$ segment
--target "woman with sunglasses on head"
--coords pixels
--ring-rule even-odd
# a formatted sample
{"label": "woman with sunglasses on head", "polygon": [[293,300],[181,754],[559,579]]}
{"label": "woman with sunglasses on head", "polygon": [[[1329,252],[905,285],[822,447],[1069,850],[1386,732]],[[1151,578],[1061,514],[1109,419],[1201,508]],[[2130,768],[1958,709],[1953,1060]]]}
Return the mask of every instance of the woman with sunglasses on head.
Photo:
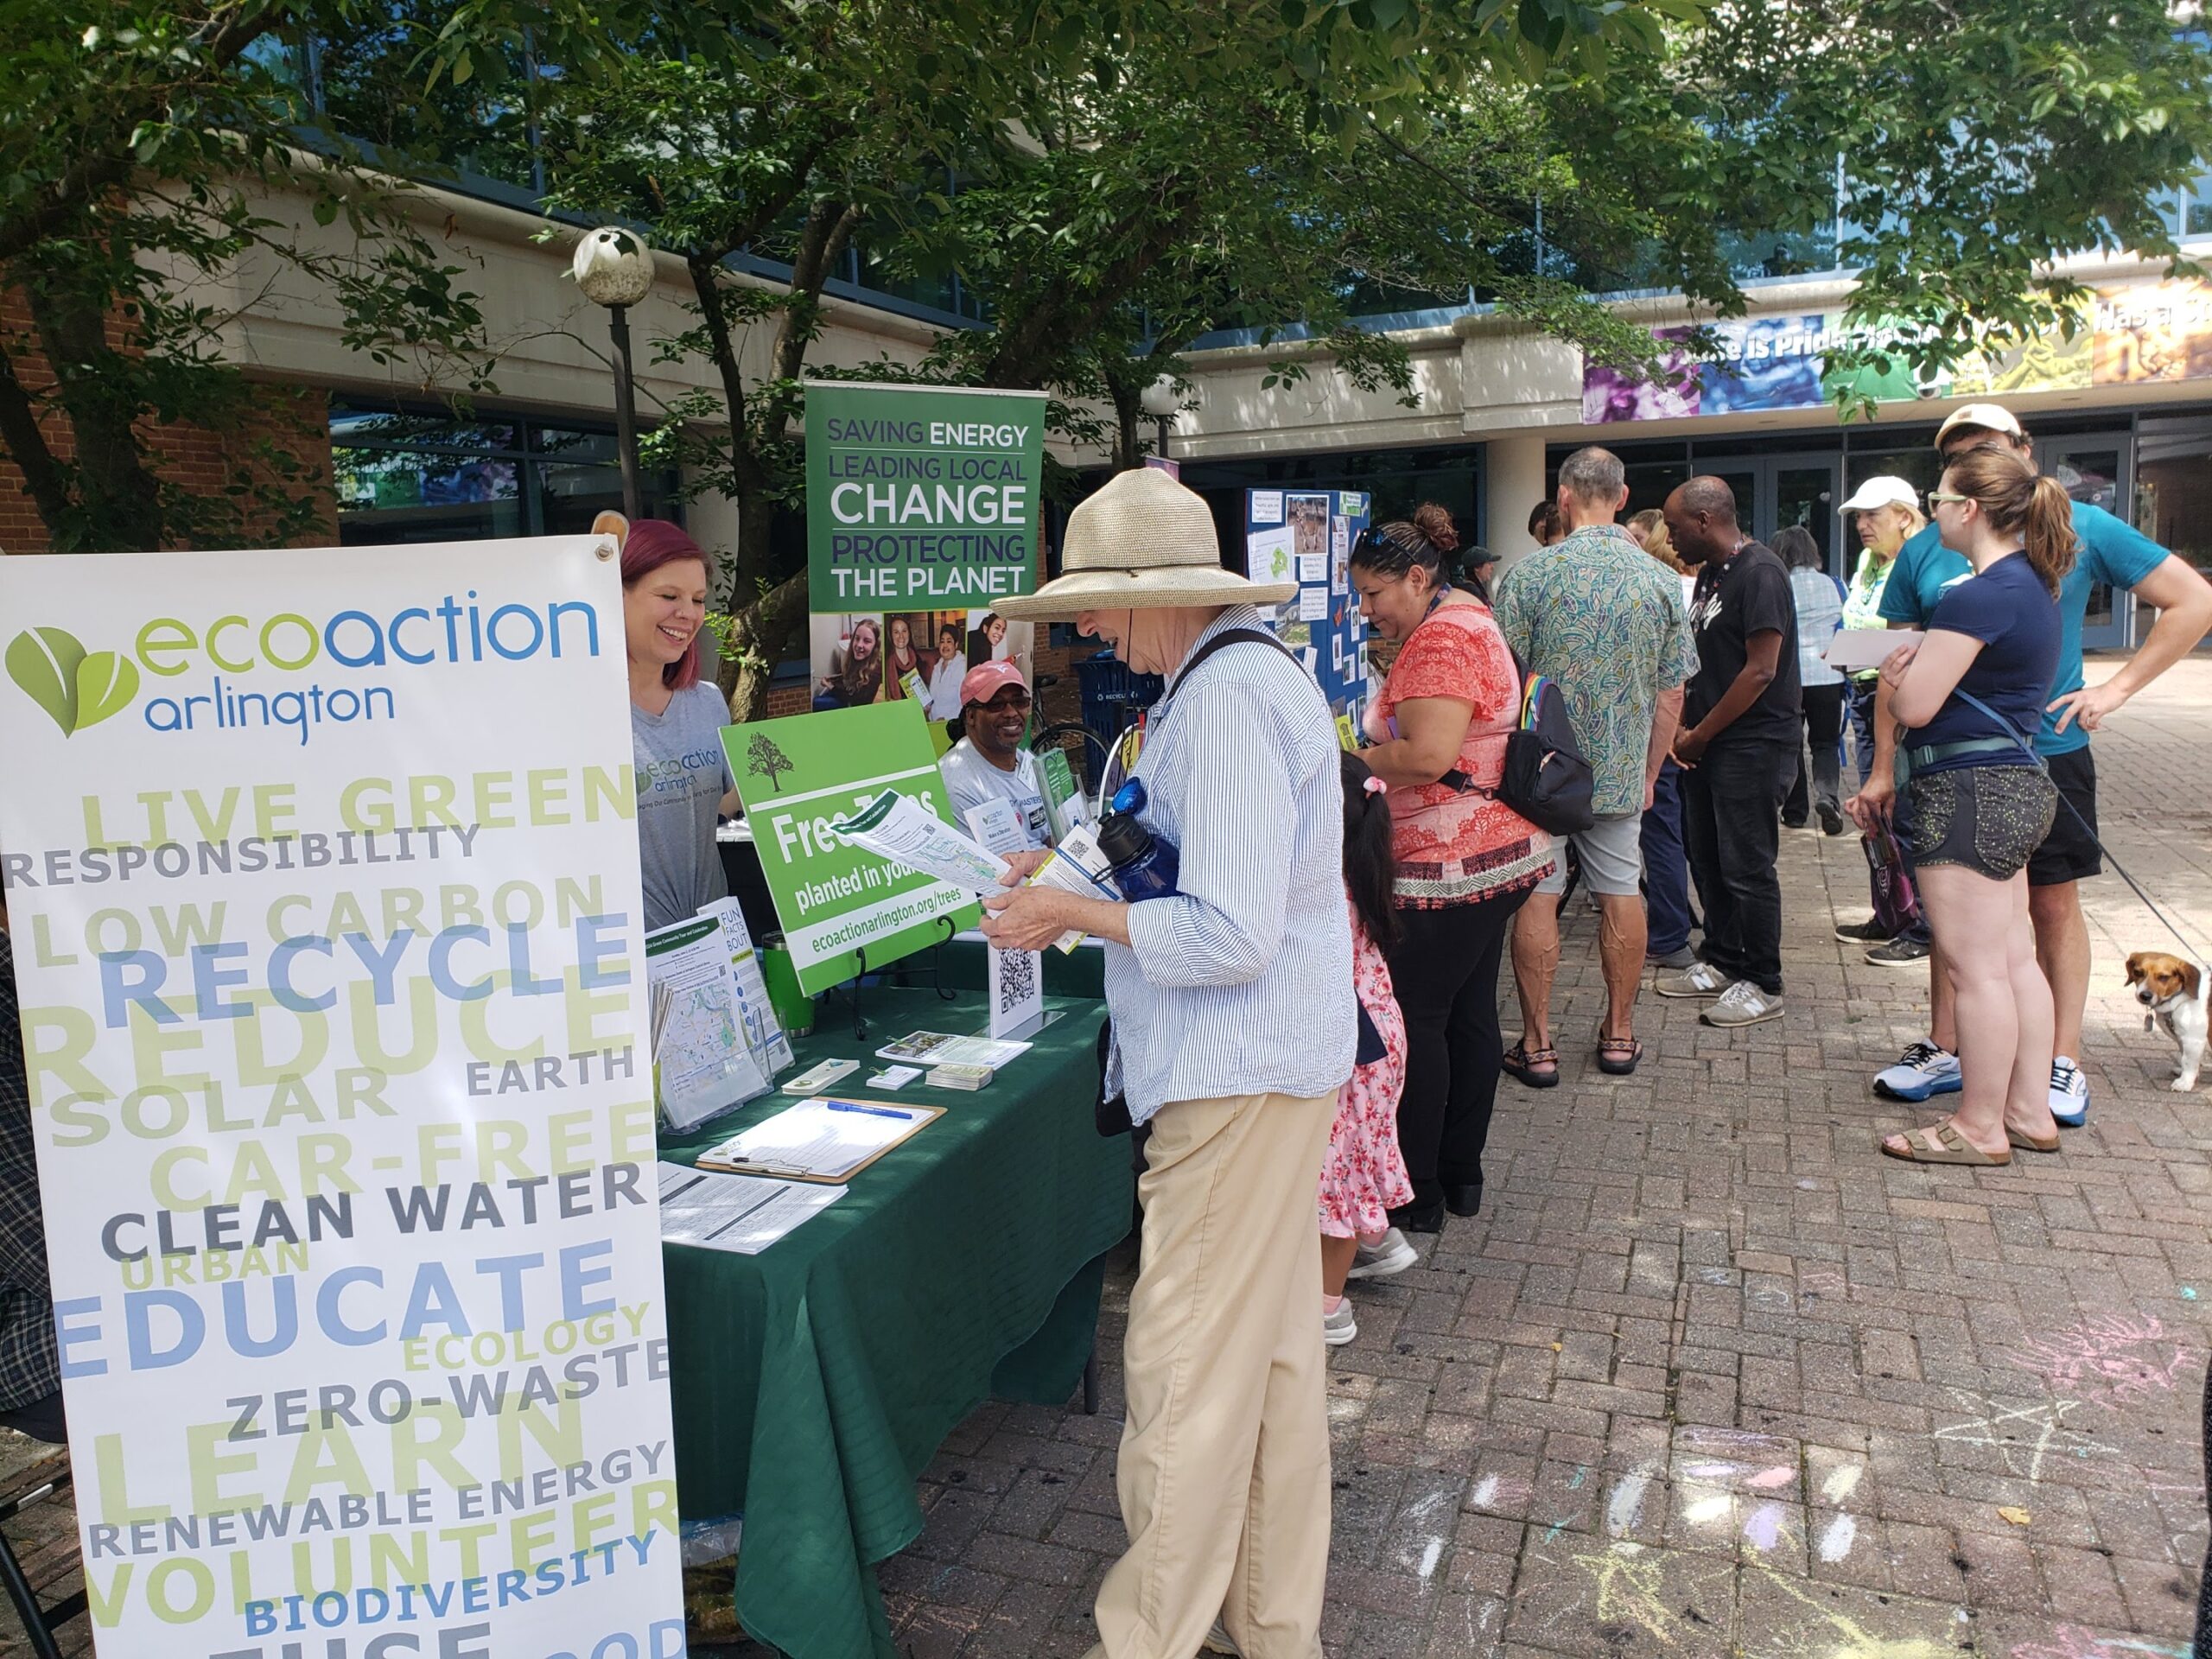
{"label": "woman with sunglasses on head", "polygon": [[1934,609],[1923,643],[1894,652],[1880,670],[1898,726],[1916,844],[1915,874],[1956,999],[1963,1086],[1957,1111],[1938,1124],[1882,1140],[1883,1153],[1908,1161],[1988,1166],[2009,1163],[2015,1147],[2045,1153],[2059,1146],[2048,1091],[2054,1045],[2053,995],[2036,957],[2024,872],[2029,857],[2050,830],[2057,791],[2030,747],[2059,658],[2063,630],[2056,598],[2078,551],[2068,492],[2014,451],[1990,447],[1957,455],[1929,499],[1942,543],[1967,558],[1974,575],[1949,587]]}
{"label": "woman with sunglasses on head", "polygon": [[1446,569],[1459,541],[1448,512],[1427,503],[1405,521],[1364,531],[1351,553],[1351,576],[1365,618],[1382,637],[1402,644],[1367,718],[1365,761],[1391,790],[1397,872],[1393,891],[1400,935],[1387,957],[1408,1033],[1407,1070],[1397,1126],[1414,1199],[1391,1219],[1410,1230],[1439,1230],[1444,1213],[1477,1214],[1484,1182],[1481,1162],[1503,1053],[1496,995],[1502,954],[1514,913],[1553,864],[1548,836],[1491,795],[1502,772],[1506,736],[1518,725],[1522,685],[1511,653],[1487,605],[1450,582]]}

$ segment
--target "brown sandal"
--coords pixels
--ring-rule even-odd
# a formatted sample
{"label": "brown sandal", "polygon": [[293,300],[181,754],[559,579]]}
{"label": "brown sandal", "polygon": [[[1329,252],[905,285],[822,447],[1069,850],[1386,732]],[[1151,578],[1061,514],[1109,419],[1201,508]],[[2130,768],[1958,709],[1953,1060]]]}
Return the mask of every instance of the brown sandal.
{"label": "brown sandal", "polygon": [[1623,1038],[1601,1037],[1597,1046],[1596,1057],[1599,1071],[1610,1076],[1626,1076],[1633,1073],[1643,1055],[1643,1046],[1633,1037]]}
{"label": "brown sandal", "polygon": [[[1525,1048],[1525,1039],[1517,1043],[1501,1058],[1501,1069],[1527,1087],[1541,1090],[1557,1086],[1560,1080],[1558,1068],[1559,1055],[1555,1048],[1543,1047],[1531,1051]],[[1552,1069],[1548,1072],[1538,1072],[1533,1068],[1547,1065]]]}
{"label": "brown sandal", "polygon": [[2010,1148],[2002,1157],[1992,1156],[1967,1141],[1948,1117],[1935,1125],[1903,1135],[1906,1150],[1897,1151],[1889,1146],[1885,1138],[1878,1140],[1878,1147],[1884,1155],[1906,1161],[1924,1164],[1979,1166],[2004,1166],[2011,1162]]}

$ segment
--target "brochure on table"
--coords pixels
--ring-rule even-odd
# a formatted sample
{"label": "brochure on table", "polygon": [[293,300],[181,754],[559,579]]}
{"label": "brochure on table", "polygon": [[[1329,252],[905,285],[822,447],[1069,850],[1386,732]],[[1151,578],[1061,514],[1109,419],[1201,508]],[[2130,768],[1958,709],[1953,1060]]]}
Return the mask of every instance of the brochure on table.
{"label": "brochure on table", "polygon": [[736,901],[726,899],[691,919],[647,933],[645,943],[651,999],[651,1031],[657,1093],[663,1116],[673,1128],[684,1130],[772,1090],[776,1071],[791,1062],[791,1051],[774,1017]]}
{"label": "brochure on table", "polygon": [[1351,586],[1348,563],[1351,544],[1369,522],[1372,498],[1367,492],[1332,490],[1248,489],[1245,512],[1247,574],[1259,582],[1296,579],[1300,589],[1270,620],[1284,643],[1298,652],[1317,679],[1333,713],[1348,716],[1357,728],[1370,691],[1366,660],[1367,630]]}

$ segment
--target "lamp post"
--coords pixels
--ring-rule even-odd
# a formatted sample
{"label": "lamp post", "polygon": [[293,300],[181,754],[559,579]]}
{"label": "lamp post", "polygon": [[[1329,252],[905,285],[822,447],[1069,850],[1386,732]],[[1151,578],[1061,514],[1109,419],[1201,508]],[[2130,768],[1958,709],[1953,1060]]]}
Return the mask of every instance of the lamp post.
{"label": "lamp post", "polygon": [[1174,377],[1168,373],[1162,373],[1140,393],[1140,404],[1143,410],[1155,418],[1158,423],[1158,453],[1162,460],[1167,459],[1169,423],[1179,410],[1180,404]]}
{"label": "lamp post", "polygon": [[650,293],[654,279],[653,258],[643,238],[631,230],[603,226],[586,234],[577,245],[571,273],[588,301],[608,308],[616,372],[616,413],[619,454],[625,516],[633,520],[642,517],[631,348],[626,311]]}

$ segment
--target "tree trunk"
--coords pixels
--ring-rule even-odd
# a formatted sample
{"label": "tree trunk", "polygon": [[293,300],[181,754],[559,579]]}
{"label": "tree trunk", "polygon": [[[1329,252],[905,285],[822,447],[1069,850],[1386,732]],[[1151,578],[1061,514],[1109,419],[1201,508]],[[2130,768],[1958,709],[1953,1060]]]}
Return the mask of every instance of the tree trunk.
{"label": "tree trunk", "polygon": [[804,642],[808,621],[806,572],[801,571],[734,613],[733,650],[722,656],[717,682],[728,700],[732,721],[739,724],[764,718],[775,670],[794,647]]}
{"label": "tree trunk", "polygon": [[162,545],[160,486],[149,467],[134,423],[139,411],[128,398],[116,396],[117,377],[102,372],[109,357],[104,315],[79,303],[74,294],[55,292],[35,278],[24,288],[32,316],[72,430],[76,454],[79,513],[85,551],[154,551]]}

